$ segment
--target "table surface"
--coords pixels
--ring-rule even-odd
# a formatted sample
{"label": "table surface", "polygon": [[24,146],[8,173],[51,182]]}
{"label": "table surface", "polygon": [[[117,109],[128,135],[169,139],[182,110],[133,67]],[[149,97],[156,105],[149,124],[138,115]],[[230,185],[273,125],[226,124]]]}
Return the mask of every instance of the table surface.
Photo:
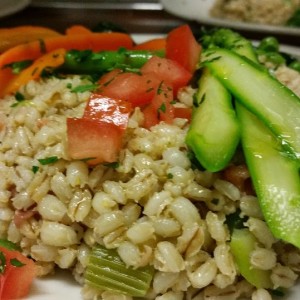
{"label": "table surface", "polygon": [[[81,24],[93,29],[99,22],[111,22],[120,26],[129,33],[150,34],[160,34],[166,33],[176,26],[186,23],[190,25],[195,34],[199,33],[203,26],[210,28],[207,25],[179,18],[170,14],[163,10],[158,0],[146,0],[142,1],[134,0],[88,0],[84,1],[78,0],[32,0],[30,5],[24,9],[14,14],[0,18],[0,27],[10,27],[22,25],[34,25],[47,26],[62,32],[69,26],[75,24]],[[300,46],[300,37],[281,34],[276,35],[280,43],[289,45]],[[269,35],[268,33],[240,30],[239,32],[249,39],[258,40]]]}

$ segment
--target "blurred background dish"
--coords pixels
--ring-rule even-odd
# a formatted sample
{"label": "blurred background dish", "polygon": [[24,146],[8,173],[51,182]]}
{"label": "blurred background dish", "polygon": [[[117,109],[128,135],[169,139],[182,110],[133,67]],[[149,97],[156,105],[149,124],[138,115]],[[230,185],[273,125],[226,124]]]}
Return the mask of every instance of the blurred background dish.
{"label": "blurred background dish", "polygon": [[15,13],[21,10],[30,4],[31,0],[0,0],[0,17],[2,17],[10,15]]}
{"label": "blurred background dish", "polygon": [[195,21],[199,22],[203,24],[212,25],[222,27],[229,27],[234,29],[268,33],[270,34],[277,33],[294,36],[300,36],[300,28],[294,27],[273,25],[253,23],[218,18],[216,17],[212,17],[210,12],[212,8],[216,2],[212,0],[161,0],[161,4],[166,11],[178,17],[184,18],[191,21]]}

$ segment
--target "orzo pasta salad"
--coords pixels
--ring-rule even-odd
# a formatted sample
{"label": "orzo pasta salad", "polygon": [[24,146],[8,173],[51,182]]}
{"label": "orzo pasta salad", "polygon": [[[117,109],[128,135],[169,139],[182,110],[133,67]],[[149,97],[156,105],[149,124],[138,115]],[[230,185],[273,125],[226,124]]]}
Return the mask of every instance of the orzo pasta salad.
{"label": "orzo pasta salad", "polygon": [[300,183],[298,174],[300,146],[299,62],[289,55],[280,53],[276,39],[268,38],[255,47],[243,37],[227,28],[205,32],[198,41],[187,24],[176,28],[165,37],[136,44],[129,34],[112,32],[96,33],[78,24],[67,29],[65,34],[34,37],[5,49],[0,55],[0,232],[0,299],[13,299],[30,296],[30,285],[35,278],[53,274],[59,269],[68,269],[82,288],[81,299],[233,300],[238,299],[269,300],[276,296],[284,296],[296,283],[300,269]]}

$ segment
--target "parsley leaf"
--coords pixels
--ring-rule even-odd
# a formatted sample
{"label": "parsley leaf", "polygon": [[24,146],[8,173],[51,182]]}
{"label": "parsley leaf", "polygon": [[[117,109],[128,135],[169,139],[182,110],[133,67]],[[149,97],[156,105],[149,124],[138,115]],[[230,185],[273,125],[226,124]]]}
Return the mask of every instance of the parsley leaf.
{"label": "parsley leaf", "polygon": [[38,161],[39,161],[41,165],[46,165],[54,163],[58,161],[58,157],[56,156],[50,156],[52,157],[48,157],[43,159],[38,159]]}
{"label": "parsley leaf", "polygon": [[34,166],[36,165],[32,166],[32,171],[35,175],[38,171],[39,169],[39,166]]}
{"label": "parsley leaf", "polygon": [[118,162],[113,162],[111,163],[106,163],[103,165],[111,168],[116,169],[120,166],[120,163]]}
{"label": "parsley leaf", "polygon": [[158,112],[161,112],[166,113],[166,104],[164,103],[163,102],[159,108],[158,107]]}
{"label": "parsley leaf", "polygon": [[5,239],[0,239],[0,246],[5,248],[9,250],[14,250],[19,251],[21,250],[19,246],[12,242]]}
{"label": "parsley leaf", "polygon": [[71,89],[71,92],[76,93],[82,93],[88,91],[93,91],[98,88],[99,85],[97,84],[86,84],[88,85],[83,85],[77,86]]}
{"label": "parsley leaf", "polygon": [[14,74],[18,74],[24,69],[31,65],[33,61],[31,60],[25,60],[21,61],[15,62],[5,65],[4,67],[6,68],[10,68],[12,69],[12,73]]}
{"label": "parsley leaf", "polygon": [[21,267],[25,265],[25,264],[18,260],[19,259],[14,258],[10,260],[11,265],[15,266],[16,267]]}

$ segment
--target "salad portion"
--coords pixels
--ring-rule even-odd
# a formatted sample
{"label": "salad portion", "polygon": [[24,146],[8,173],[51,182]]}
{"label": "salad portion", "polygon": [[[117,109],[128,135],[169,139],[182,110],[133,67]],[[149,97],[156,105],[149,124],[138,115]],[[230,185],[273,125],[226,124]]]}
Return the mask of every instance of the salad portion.
{"label": "salad portion", "polygon": [[[35,278],[46,276],[59,268],[69,270],[81,286],[83,299],[155,299],[160,300],[271,299],[276,296],[285,296],[296,283],[300,268],[300,182],[299,177],[300,79],[298,59],[279,51],[278,41],[269,37],[256,46],[236,32],[224,28],[205,31],[196,39],[188,24],[174,29],[166,36],[137,44],[129,34],[122,32],[95,32],[81,25],[73,25],[62,34],[46,28],[27,26],[0,31],[0,178],[0,299],[17,299],[30,295],[30,287]],[[24,41],[24,31],[29,33]]]}

